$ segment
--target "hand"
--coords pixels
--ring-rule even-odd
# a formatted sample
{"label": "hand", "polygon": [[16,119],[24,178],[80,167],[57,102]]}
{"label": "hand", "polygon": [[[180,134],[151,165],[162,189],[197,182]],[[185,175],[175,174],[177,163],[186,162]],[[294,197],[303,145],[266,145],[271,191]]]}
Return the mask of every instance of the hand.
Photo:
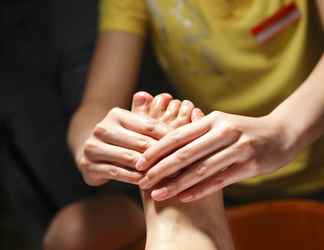
{"label": "hand", "polygon": [[[104,119],[95,126],[91,135],[85,142],[76,158],[77,164],[81,172],[86,183],[93,186],[101,185],[112,179],[133,184],[137,184],[143,175],[135,170],[135,165],[141,154],[151,145],[168,132],[168,128],[154,119],[142,116],[120,108],[114,108],[108,112]],[[133,103],[133,107],[141,106],[141,103]],[[153,97],[148,95],[147,100],[152,101]]]}
{"label": "hand", "polygon": [[142,189],[150,189],[167,177],[181,170],[181,174],[168,182],[151,193],[153,199],[160,201],[176,196],[183,202],[188,202],[200,199],[229,185],[254,176],[270,173],[290,162],[297,154],[294,146],[296,139],[293,135],[288,133],[286,128],[270,115],[263,117],[257,118],[234,115],[220,112],[213,112],[199,120],[172,131],[148,149],[144,153],[136,165],[137,170],[148,170],[144,178],[138,183]]}

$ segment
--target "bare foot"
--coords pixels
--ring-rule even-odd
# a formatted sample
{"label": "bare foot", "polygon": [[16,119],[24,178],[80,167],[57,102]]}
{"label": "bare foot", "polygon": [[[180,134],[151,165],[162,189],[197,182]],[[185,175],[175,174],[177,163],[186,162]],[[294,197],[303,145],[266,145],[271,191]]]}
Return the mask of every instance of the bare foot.
{"label": "bare foot", "polygon": [[[222,193],[219,192],[204,199],[191,203],[181,203],[176,198],[161,202],[157,202],[151,199],[150,191],[142,192],[147,232],[146,250],[182,250],[180,249],[193,250],[201,249],[206,250],[233,250],[234,248],[224,211]],[[198,109],[189,101],[172,100],[171,96],[167,94],[162,94],[154,98],[145,92],[140,92],[134,95],[133,102],[133,112],[155,119],[163,123],[171,129],[175,129],[203,116],[202,112]]]}

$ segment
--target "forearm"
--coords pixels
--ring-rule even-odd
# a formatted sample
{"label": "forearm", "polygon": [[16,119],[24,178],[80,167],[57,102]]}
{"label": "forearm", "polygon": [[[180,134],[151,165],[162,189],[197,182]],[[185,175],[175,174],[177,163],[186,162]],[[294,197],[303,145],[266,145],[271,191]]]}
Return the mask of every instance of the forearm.
{"label": "forearm", "polygon": [[70,123],[68,134],[68,143],[73,153],[75,156],[80,149],[86,139],[90,136],[93,129],[96,124],[101,120],[102,120],[107,113],[110,107],[106,107],[100,103],[92,102],[94,103],[89,103],[81,105],[74,115]]}
{"label": "forearm", "polygon": [[324,54],[320,61],[313,71],[303,84],[288,98],[273,111],[270,115],[274,117],[287,128],[287,132],[297,138],[296,144],[299,148],[310,144],[324,134],[324,61]]}
{"label": "forearm", "polygon": [[91,63],[85,91],[82,102],[76,113],[74,115],[71,121],[68,134],[68,142],[74,154],[78,153],[83,143],[90,135],[95,125],[104,118],[111,109],[115,107],[125,108],[130,104],[131,96],[134,89],[137,78],[141,57],[141,53],[144,41],[140,37],[122,32],[101,32],[98,37],[97,46]]}

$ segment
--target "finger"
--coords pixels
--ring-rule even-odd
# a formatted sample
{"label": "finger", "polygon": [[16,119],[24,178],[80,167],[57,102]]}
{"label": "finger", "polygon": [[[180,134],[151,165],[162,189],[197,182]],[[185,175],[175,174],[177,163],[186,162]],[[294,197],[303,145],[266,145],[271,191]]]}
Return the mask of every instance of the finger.
{"label": "finger", "polygon": [[83,179],[87,185],[95,187],[103,185],[109,182],[110,181],[109,179],[99,178],[99,177],[95,179],[91,178],[90,178],[82,173]]}
{"label": "finger", "polygon": [[84,150],[84,154],[91,162],[96,163],[111,163],[128,167],[134,169],[137,161],[141,154],[135,151],[102,142],[101,141],[92,139],[93,140],[89,140],[85,143]]}
{"label": "finger", "polygon": [[178,115],[176,119],[172,124],[172,126],[177,128],[178,127],[182,126],[190,122],[191,121],[191,117],[193,109],[194,109],[194,105],[191,101],[185,100],[184,100],[181,105]]}
{"label": "finger", "polygon": [[206,118],[202,118],[202,119],[194,123],[188,124],[181,127],[172,131],[165,136],[161,139],[154,145],[146,150],[143,154],[139,160],[136,165],[136,169],[141,170],[145,170],[160,159],[169,153],[182,146],[190,142],[208,132],[210,128],[208,120]]}
{"label": "finger", "polygon": [[[118,124],[128,130],[130,130],[138,133],[144,135],[157,139],[161,138],[169,132],[169,127],[165,126],[157,121],[153,119],[139,115],[123,109],[116,108],[112,111],[117,120]],[[113,133],[115,133],[114,130],[117,126],[112,127],[110,118],[107,117],[102,121],[95,127],[94,132],[95,136],[103,140],[108,137]]]}
{"label": "finger", "polygon": [[225,187],[230,185],[255,176],[257,175],[256,164],[254,161],[249,161],[247,162],[233,165],[224,171],[217,175],[215,175],[207,179],[196,186],[193,187],[178,195],[178,198],[183,202],[190,202],[198,200],[202,198],[218,191]]}
{"label": "finger", "polygon": [[168,123],[176,119],[177,116],[181,106],[181,101],[176,99],[177,100],[171,100],[168,106],[166,111],[163,115],[161,119],[162,122]]}
{"label": "finger", "polygon": [[132,104],[132,112],[139,114],[145,115],[148,114],[150,107],[151,101],[152,103],[153,98],[149,93],[142,91],[141,91],[134,94]]}
{"label": "finger", "polygon": [[194,108],[194,111],[193,109],[191,119],[193,122],[198,120],[202,118],[203,116],[204,118],[204,113],[198,108]]}
{"label": "finger", "polygon": [[140,134],[124,128],[122,127],[115,126],[110,128],[112,129],[103,131],[99,134],[98,132],[96,133],[95,134],[98,139],[107,144],[110,144],[121,147],[134,150],[138,152],[144,152],[152,145],[156,143],[156,140],[148,136]]}
{"label": "finger", "polygon": [[[152,199],[160,201],[173,197],[187,189],[197,184],[210,177],[223,171],[228,167],[233,165],[234,163],[241,162],[248,160],[251,156],[247,150],[243,148],[243,150],[235,144],[213,155],[205,157],[205,158],[196,162],[187,169],[182,173],[175,178],[171,180],[160,188],[152,191]],[[242,151],[246,150],[246,152]]]}
{"label": "finger", "polygon": [[133,171],[131,171],[127,169],[117,165],[107,164],[91,164],[89,167],[89,172],[92,179],[96,179],[100,180],[105,179],[110,180],[114,180],[128,183],[137,185],[139,180],[144,176],[140,173]]}
{"label": "finger", "polygon": [[[240,137],[236,131],[224,130],[218,129],[220,130],[213,130],[200,137],[162,160],[148,171],[145,177],[140,182],[140,186],[142,189],[146,189],[150,188],[156,184],[164,178],[169,176],[190,165],[200,159],[220,149],[228,146],[234,143]],[[211,171],[210,169],[207,170]]]}
{"label": "finger", "polygon": [[149,115],[152,118],[156,119],[162,117],[162,116],[166,110],[170,101],[172,100],[172,96],[170,94],[162,93],[164,94],[157,95],[153,100],[150,108]]}

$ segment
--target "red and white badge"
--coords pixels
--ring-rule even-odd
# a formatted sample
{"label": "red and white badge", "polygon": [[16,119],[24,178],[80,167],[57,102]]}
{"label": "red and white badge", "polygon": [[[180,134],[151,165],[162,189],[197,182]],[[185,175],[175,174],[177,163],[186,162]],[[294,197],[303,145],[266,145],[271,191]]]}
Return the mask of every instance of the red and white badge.
{"label": "red and white badge", "polygon": [[296,4],[293,2],[287,5],[286,5],[281,8],[271,16],[263,20],[255,26],[250,30],[251,34],[256,38],[256,40],[259,44],[263,44],[270,40],[296,22],[301,18],[301,13]]}

